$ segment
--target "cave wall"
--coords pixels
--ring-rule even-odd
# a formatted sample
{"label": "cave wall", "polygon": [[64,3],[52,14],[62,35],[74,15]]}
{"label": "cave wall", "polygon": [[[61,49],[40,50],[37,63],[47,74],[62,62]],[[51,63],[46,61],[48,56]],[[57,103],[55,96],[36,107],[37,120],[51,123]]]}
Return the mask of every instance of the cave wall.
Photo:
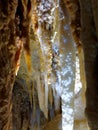
{"label": "cave wall", "polygon": [[[6,1],[0,1],[0,34],[1,35],[0,38],[0,129],[4,130],[8,130],[11,129],[12,120],[11,119],[12,114],[11,113],[12,106],[11,103],[12,90],[14,81],[15,73],[15,54],[17,50],[16,42],[15,27],[15,21],[14,23],[15,17],[15,13],[17,6],[17,1],[10,1],[12,2]],[[6,9],[5,7],[6,5]]]}
{"label": "cave wall", "polygon": [[[12,129],[12,92],[15,76],[19,66],[19,61],[21,53],[21,51],[24,45],[24,49],[26,53],[26,57],[29,57],[29,40],[28,42],[29,36],[30,14],[31,6],[31,1],[13,1],[15,0],[9,1],[10,0],[5,1],[1,0],[0,3],[0,36],[1,34],[0,39],[0,129],[4,130],[8,130]],[[28,69],[30,68],[29,65],[29,63],[27,63],[28,65]]]}
{"label": "cave wall", "polygon": [[[98,60],[97,62],[98,53],[97,48],[98,44],[97,31],[96,17],[95,12],[97,12],[97,5],[95,6],[95,4],[98,1],[85,1],[86,7],[82,1],[80,1],[81,13],[81,24],[82,28],[81,33],[81,39],[83,43],[84,55],[85,70],[86,74],[87,89],[86,92],[86,113],[91,130],[95,130],[98,129],[97,114],[97,105],[98,107],[97,100],[98,100],[97,91],[98,86],[97,82],[98,76],[98,72],[96,67]],[[92,8],[94,7],[95,7],[96,8]]]}

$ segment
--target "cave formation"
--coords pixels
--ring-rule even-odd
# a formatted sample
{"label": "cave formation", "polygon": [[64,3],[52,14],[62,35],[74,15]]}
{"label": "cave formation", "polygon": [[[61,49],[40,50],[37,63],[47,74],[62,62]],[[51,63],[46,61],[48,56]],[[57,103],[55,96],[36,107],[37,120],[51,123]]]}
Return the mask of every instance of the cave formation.
{"label": "cave formation", "polygon": [[[98,96],[97,91],[98,83],[97,85],[98,75],[97,67],[98,63],[98,24],[97,20],[98,8],[98,1],[96,0],[39,0],[1,0],[0,3],[0,130],[46,130],[51,129],[59,130],[63,129],[64,130],[68,129],[71,130],[76,129],[76,125],[79,124],[79,125],[84,124],[88,122],[89,128],[85,128],[83,129],[98,130],[97,101]],[[74,94],[75,81],[76,65],[75,67],[76,59],[76,54],[79,58],[80,72],[80,78],[82,85],[82,89],[79,94],[82,99],[83,103],[82,107],[86,106],[85,111],[85,115],[83,119],[79,119],[75,120],[74,113],[74,103],[75,99]],[[81,129],[78,126],[77,130]]]}

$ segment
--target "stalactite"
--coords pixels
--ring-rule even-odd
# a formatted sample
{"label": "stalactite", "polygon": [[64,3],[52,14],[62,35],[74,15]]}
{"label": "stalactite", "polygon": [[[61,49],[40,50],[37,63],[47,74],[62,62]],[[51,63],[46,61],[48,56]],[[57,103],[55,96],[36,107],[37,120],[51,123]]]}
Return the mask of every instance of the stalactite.
{"label": "stalactite", "polygon": [[[40,63],[43,64],[44,64],[44,72],[43,70],[42,74],[44,78],[45,92],[45,105],[47,112],[48,110],[48,96],[49,88],[48,88],[50,84],[51,69],[51,63],[52,65],[51,60],[51,47],[50,49],[51,43],[46,43],[49,42],[48,39],[44,39],[45,36],[43,36],[43,33],[46,33],[44,31],[40,34],[37,34],[42,36],[41,40],[39,36],[38,36],[40,41],[42,53],[44,63]],[[46,36],[48,35],[47,33]]]}
{"label": "stalactite", "polygon": [[[51,15],[51,10],[53,6],[53,2],[51,1],[41,1],[39,2],[33,2],[35,3],[35,7],[33,13],[32,19],[33,23],[33,29],[36,30],[35,33],[40,44],[40,50],[41,48],[40,52],[41,56],[40,54],[40,64],[41,78],[45,81],[43,82],[42,83],[42,87],[44,88],[45,100],[45,111],[43,110],[46,114],[45,114],[47,118],[48,116],[48,95],[49,97],[49,100],[52,105],[52,100],[51,96],[49,96],[49,92],[49,90],[51,94],[51,82],[50,82],[52,67],[51,69],[52,61],[52,45],[51,41],[52,31],[52,21],[53,17]],[[39,87],[41,87],[40,85]]]}
{"label": "stalactite", "polygon": [[[54,13],[55,18],[54,16],[53,26],[53,30],[52,45],[52,52],[53,50],[52,59],[52,72],[53,70],[52,74],[53,72],[52,79],[52,83],[53,93],[54,99],[55,109],[56,111],[60,111],[60,104],[61,100],[60,102],[61,92],[61,68],[60,64],[61,66],[60,61],[60,44],[59,40],[60,36],[59,29],[59,4],[58,0],[56,2],[55,0]],[[54,77],[54,81],[53,79]]]}
{"label": "stalactite", "polygon": [[74,120],[74,88],[75,80],[74,82],[75,76],[75,44],[72,37],[69,22],[70,24],[70,20],[69,17],[68,12],[64,3],[63,0],[60,0],[60,52],[61,50],[60,56],[60,60],[62,68],[61,69],[62,88],[62,129],[66,129],[73,130]]}
{"label": "stalactite", "polygon": [[85,99],[86,83],[85,76],[84,61],[84,55],[82,43],[80,39],[81,28],[81,24],[80,17],[81,17],[80,10],[80,5],[79,0],[75,1],[76,0],[69,0],[71,1],[67,0],[63,0],[65,3],[69,13],[70,17],[70,24],[71,30],[74,40],[76,44],[77,50],[77,54],[79,58],[80,70],[80,76],[82,84],[82,96],[84,104],[85,106]]}

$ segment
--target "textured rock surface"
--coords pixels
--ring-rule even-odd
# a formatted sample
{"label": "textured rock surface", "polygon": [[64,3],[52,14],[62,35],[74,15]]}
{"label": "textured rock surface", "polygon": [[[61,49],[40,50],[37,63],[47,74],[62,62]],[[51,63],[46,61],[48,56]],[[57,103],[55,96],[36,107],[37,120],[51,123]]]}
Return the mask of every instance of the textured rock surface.
{"label": "textured rock surface", "polygon": [[[29,28],[30,22],[29,22],[31,17],[29,17],[31,8],[30,5],[31,5],[31,1],[27,1],[25,4],[24,1],[13,1],[15,0],[8,1],[10,0],[5,1],[1,0],[0,3],[0,36],[1,34],[0,39],[0,129],[3,130],[8,130],[12,129],[12,118],[11,114],[12,106],[11,104],[12,100],[12,92],[15,75],[19,64],[18,64],[21,52],[23,41],[24,43],[24,47],[27,53],[28,51],[29,53],[28,45],[29,47]],[[26,12],[24,11],[26,8]],[[21,10],[22,9],[24,10]],[[28,56],[28,53],[27,54]]]}
{"label": "textured rock surface", "polygon": [[[5,130],[11,129],[11,110],[12,106],[11,103],[12,89],[14,81],[15,73],[15,54],[17,50],[16,42],[15,27],[15,22],[14,24],[15,16],[15,11],[17,6],[17,2],[13,0],[10,2],[9,3],[8,0],[6,2],[4,1],[0,1],[0,34],[1,35],[0,38],[0,129]],[[6,9],[5,7],[6,4]]]}
{"label": "textured rock surface", "polygon": [[[92,1],[88,0],[90,1],[85,1],[85,3],[84,5],[83,1],[80,1],[81,11],[81,24],[82,28],[81,33],[81,39],[83,43],[84,55],[85,68],[86,74],[87,89],[86,94],[86,112],[88,120],[91,130],[97,130],[98,128],[98,121],[97,123],[98,117],[97,109],[98,107],[98,103],[97,105],[98,98],[97,94],[98,86],[97,82],[98,78],[98,72],[96,66],[98,62],[98,58],[97,60],[98,54],[98,48],[97,50],[98,44],[97,29],[94,10],[98,11],[94,7],[93,9],[94,3],[92,3]],[[97,5],[96,7],[98,8]],[[88,48],[88,52],[87,50]],[[86,4],[86,7],[85,5]],[[87,25],[89,26],[86,26]]]}

